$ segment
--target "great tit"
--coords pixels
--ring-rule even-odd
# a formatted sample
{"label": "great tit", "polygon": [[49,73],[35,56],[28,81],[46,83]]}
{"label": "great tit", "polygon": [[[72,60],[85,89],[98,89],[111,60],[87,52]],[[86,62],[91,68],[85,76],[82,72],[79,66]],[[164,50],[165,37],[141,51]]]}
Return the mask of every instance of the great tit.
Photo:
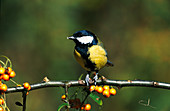
{"label": "great tit", "polygon": [[105,66],[113,66],[113,63],[108,60],[107,53],[105,49],[103,48],[102,43],[96,36],[96,35],[89,31],[85,30],[83,30],[75,32],[72,36],[66,38],[74,41],[76,45],[74,51],[74,56],[79,64],[88,72],[86,76],[85,80],[87,84],[88,87],[89,85],[89,74],[94,71],[95,75],[93,79],[94,79],[94,83],[96,86],[96,82],[98,78],[98,71]]}

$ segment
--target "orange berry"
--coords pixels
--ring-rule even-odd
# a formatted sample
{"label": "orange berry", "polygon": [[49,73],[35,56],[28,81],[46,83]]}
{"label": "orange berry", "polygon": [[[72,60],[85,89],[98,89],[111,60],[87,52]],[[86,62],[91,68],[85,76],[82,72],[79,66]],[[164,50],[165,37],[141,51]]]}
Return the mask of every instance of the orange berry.
{"label": "orange berry", "polygon": [[103,92],[103,96],[107,97],[106,98],[110,97],[110,93],[109,90],[104,90]]}
{"label": "orange berry", "polygon": [[103,88],[105,90],[109,90],[110,89],[108,85],[104,85]]}
{"label": "orange berry", "polygon": [[3,74],[2,77],[3,80],[8,81],[10,79],[8,74]]}
{"label": "orange berry", "polygon": [[16,73],[13,71],[12,70],[9,74],[10,79],[11,78],[15,77]]}
{"label": "orange berry", "polygon": [[86,104],[85,106],[85,110],[88,111],[91,109],[91,105],[90,104]]}
{"label": "orange berry", "polygon": [[61,99],[62,97],[62,99],[66,99],[66,95],[62,95]]}
{"label": "orange berry", "polygon": [[113,88],[111,88],[109,92],[110,92],[111,95],[116,95],[116,90]]}
{"label": "orange berry", "polygon": [[4,104],[4,100],[1,98],[0,99],[0,105],[3,105]]}
{"label": "orange berry", "polygon": [[91,91],[91,92],[95,90],[95,85],[91,85],[89,90]]}
{"label": "orange berry", "polygon": [[30,84],[28,88],[27,87],[28,91],[32,88],[31,87]]}
{"label": "orange berry", "polygon": [[4,93],[7,89],[7,85],[6,84],[2,84],[0,87],[0,91],[4,91]]}
{"label": "orange berry", "polygon": [[103,90],[102,86],[98,86],[97,91],[98,93],[102,93],[103,91]]}
{"label": "orange berry", "polygon": [[82,105],[81,110],[84,110],[84,107]]}
{"label": "orange berry", "polygon": [[28,95],[30,93],[28,92],[25,94]]}
{"label": "orange berry", "polygon": [[0,107],[0,111],[3,111],[3,109],[4,108]]}
{"label": "orange berry", "polygon": [[3,75],[1,73],[0,76],[0,81],[2,79]]}
{"label": "orange berry", "polygon": [[5,73],[5,69],[2,67],[0,67],[0,74],[4,74]]}
{"label": "orange berry", "polygon": [[98,88],[98,87],[96,84],[95,89],[96,92]]}
{"label": "orange berry", "polygon": [[11,73],[12,69],[11,67],[7,67],[6,71],[9,75]]}
{"label": "orange berry", "polygon": [[24,88],[28,89],[30,85],[28,84],[30,83],[26,82],[23,84]]}

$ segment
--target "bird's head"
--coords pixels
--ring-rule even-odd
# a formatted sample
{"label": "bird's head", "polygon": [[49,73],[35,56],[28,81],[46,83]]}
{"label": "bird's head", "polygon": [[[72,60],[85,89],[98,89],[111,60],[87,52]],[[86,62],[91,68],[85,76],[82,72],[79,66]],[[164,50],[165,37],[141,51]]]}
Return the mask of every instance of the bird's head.
{"label": "bird's head", "polygon": [[75,32],[72,36],[66,38],[72,40],[77,44],[75,45],[96,45],[98,42],[96,35],[89,31],[85,30],[83,30]]}

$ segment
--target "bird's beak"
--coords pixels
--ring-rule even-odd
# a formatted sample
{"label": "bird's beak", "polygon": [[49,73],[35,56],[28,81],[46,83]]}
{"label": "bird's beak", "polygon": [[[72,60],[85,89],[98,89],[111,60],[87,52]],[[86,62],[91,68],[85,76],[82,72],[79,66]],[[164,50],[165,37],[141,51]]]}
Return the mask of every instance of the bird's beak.
{"label": "bird's beak", "polygon": [[67,39],[74,40],[76,38],[72,36],[69,37],[67,37]]}

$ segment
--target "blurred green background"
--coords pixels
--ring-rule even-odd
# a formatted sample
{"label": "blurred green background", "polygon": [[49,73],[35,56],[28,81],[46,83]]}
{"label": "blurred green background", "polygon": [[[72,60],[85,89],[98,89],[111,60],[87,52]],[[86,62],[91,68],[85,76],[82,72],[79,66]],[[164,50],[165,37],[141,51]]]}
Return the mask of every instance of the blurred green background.
{"label": "blurred green background", "polygon": [[[65,38],[77,31],[85,29],[92,31],[103,41],[108,52],[109,59],[116,65],[112,68],[105,68],[100,71],[100,74],[110,79],[126,80],[131,79],[153,80],[165,82],[170,82],[170,1],[168,0],[47,0],[1,0],[0,23],[1,28],[0,39],[0,53],[9,57],[12,61],[14,69],[18,75],[13,79],[20,83],[28,81],[32,84],[34,83],[41,82],[46,75],[51,80],[77,80],[82,73],[86,73],[75,60],[73,56],[74,43]],[[132,87],[119,89],[116,96],[105,99],[100,95],[103,100],[104,104],[102,108],[103,111],[109,111],[113,110],[118,111],[170,111],[170,94],[169,90],[152,88]],[[62,88],[47,88],[31,91],[27,100],[27,111],[56,111],[58,107],[62,102],[60,98],[64,91]],[[7,94],[7,104],[11,111],[22,111],[21,107],[15,105],[15,101],[22,101],[22,97],[21,93],[14,93],[12,94]],[[87,101],[92,104],[92,111],[99,111],[99,106],[90,99]],[[147,99],[150,99],[150,105],[156,108],[153,108],[139,104],[139,101],[144,100],[147,105]],[[12,83],[8,82],[9,86],[13,86]],[[69,88],[70,94],[73,89]]]}

